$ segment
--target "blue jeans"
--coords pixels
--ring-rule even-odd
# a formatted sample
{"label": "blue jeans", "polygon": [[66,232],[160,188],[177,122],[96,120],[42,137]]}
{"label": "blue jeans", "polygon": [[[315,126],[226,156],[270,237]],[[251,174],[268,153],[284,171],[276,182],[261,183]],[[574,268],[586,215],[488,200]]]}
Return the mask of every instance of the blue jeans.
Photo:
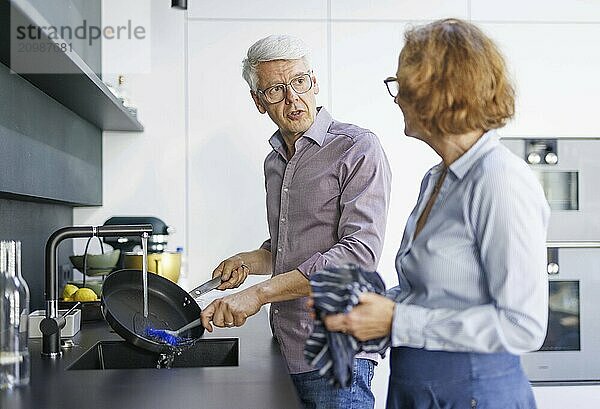
{"label": "blue jeans", "polygon": [[328,383],[327,379],[320,376],[317,370],[308,372],[291,375],[301,401],[305,409],[370,409],[374,408],[374,396],[371,391],[371,383],[374,372],[374,362],[367,359],[355,359],[354,364],[351,387],[345,388],[338,388]]}
{"label": "blue jeans", "polygon": [[392,348],[390,359],[391,368],[386,409],[533,409],[537,407],[530,385],[522,370],[519,357],[508,353],[496,353],[486,354],[480,353],[433,351],[403,347]]}

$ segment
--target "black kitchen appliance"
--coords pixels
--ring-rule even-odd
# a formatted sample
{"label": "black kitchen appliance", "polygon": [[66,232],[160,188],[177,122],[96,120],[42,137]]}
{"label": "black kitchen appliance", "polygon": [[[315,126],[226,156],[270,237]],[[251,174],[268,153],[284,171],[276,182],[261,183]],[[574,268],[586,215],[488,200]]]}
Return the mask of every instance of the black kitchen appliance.
{"label": "black kitchen appliance", "polygon": [[[148,238],[148,253],[161,253],[167,249],[168,238],[169,234],[173,232],[172,228],[159,218],[150,216],[116,216],[108,219],[103,226],[118,225],[151,225],[153,230],[151,235]],[[117,249],[121,250],[120,260],[117,264],[118,269],[124,269],[124,254],[132,252],[136,246],[141,246],[141,237],[112,236],[103,238],[104,243],[110,245],[113,249]]]}

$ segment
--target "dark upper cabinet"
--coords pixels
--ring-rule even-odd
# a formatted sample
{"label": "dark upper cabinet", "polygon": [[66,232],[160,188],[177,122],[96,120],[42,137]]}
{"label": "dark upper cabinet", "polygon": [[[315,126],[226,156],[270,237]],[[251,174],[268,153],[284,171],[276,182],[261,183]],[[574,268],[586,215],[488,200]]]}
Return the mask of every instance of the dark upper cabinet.
{"label": "dark upper cabinet", "polygon": [[[52,46],[51,52],[31,52],[26,49],[20,51],[13,45],[11,51],[11,42],[22,33],[29,33],[26,27],[60,27],[65,26],[75,28],[82,25],[101,27],[101,0],[0,0],[0,62],[11,68],[37,88],[92,124],[103,130],[116,131],[143,131],[143,125],[125,109],[122,104],[110,91],[100,78],[101,64],[101,41],[94,41],[91,47],[87,37],[78,39],[75,35],[67,42],[60,39],[52,38],[52,29],[42,30],[41,39],[34,41],[47,47]],[[38,67],[47,68],[33,73]],[[20,27],[24,28],[19,32]]]}
{"label": "dark upper cabinet", "polygon": [[11,74],[6,66],[0,64],[0,197],[17,197],[23,200],[37,200],[77,205],[100,205],[102,201],[102,133],[100,129],[49,97],[18,75]]}

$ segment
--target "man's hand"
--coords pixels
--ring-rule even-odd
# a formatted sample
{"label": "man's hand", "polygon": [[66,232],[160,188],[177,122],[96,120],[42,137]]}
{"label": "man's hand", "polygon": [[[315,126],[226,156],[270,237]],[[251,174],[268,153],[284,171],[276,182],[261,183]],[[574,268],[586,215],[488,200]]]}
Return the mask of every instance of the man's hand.
{"label": "man's hand", "polygon": [[246,279],[250,271],[248,265],[245,264],[244,261],[240,255],[235,255],[221,262],[213,272],[211,277],[221,276],[222,282],[218,288],[216,289],[223,290],[239,287]]}
{"label": "man's hand", "polygon": [[215,300],[204,309],[201,314],[202,322],[203,326],[211,333],[213,329],[211,323],[218,327],[225,327],[242,326],[245,322],[247,318],[257,313],[263,304],[258,295],[258,291],[254,286],[250,288],[228,296]]}
{"label": "man's hand", "polygon": [[395,302],[383,296],[373,293],[364,293],[359,296],[359,304],[354,307],[349,313],[328,315],[324,319],[324,323],[327,329],[332,332],[342,332],[352,335],[360,341],[365,341],[382,337],[390,334],[393,317]]}
{"label": "man's hand", "polygon": [[262,305],[268,303],[291,300],[307,296],[310,294],[310,286],[306,277],[299,270],[295,270],[278,275],[239,292],[217,300],[213,301],[201,314],[203,326],[210,332],[212,332],[211,320],[216,327],[223,327],[240,326],[245,323],[246,318],[257,313]]}

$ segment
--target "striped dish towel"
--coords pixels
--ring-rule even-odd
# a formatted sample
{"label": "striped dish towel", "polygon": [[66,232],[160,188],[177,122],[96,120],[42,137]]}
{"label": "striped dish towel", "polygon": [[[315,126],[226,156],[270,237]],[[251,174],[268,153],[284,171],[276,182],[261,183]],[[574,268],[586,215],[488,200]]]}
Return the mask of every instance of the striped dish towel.
{"label": "striped dish towel", "polygon": [[312,333],[305,343],[304,354],[309,364],[319,371],[320,375],[328,379],[330,383],[340,387],[349,387],[351,383],[354,358],[358,352],[377,352],[383,356],[390,343],[390,336],[362,342],[352,336],[339,332],[328,332],[320,318],[329,314],[344,313],[349,312],[359,301],[359,295],[364,292],[373,292],[385,296],[385,284],[377,272],[366,271],[355,265],[346,265],[341,267],[325,269],[311,274],[310,281],[316,316]]}

